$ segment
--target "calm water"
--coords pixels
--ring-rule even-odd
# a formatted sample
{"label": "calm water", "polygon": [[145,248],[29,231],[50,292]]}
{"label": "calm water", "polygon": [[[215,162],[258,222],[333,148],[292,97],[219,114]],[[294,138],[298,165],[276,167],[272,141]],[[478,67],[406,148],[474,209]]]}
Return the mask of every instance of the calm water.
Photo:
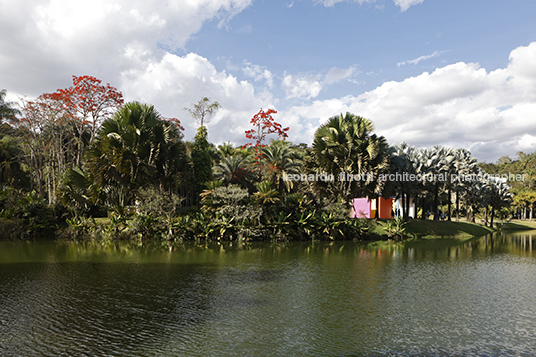
{"label": "calm water", "polygon": [[30,242],[0,242],[0,356],[466,356],[536,356],[536,231],[475,239],[462,243],[446,240],[422,243],[367,246],[357,243],[325,243],[267,244],[244,246],[141,247],[125,244]]}

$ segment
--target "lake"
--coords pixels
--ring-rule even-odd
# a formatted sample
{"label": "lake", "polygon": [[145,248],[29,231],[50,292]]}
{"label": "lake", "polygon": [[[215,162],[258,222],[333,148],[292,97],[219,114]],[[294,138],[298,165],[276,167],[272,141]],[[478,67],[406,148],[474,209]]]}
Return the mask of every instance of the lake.
{"label": "lake", "polygon": [[536,231],[488,236],[461,242],[451,239],[409,242],[402,244],[343,242],[258,243],[247,245],[225,244],[169,246],[165,244],[149,246],[130,243],[60,242],[0,242],[0,356],[535,356],[536,349]]}

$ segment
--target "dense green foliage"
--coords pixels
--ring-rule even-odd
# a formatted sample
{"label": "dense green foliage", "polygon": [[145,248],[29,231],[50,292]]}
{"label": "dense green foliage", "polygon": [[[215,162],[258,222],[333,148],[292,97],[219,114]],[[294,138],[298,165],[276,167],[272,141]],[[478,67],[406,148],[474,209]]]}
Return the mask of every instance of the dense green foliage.
{"label": "dense green foliage", "polygon": [[[14,227],[11,234],[32,237],[41,231],[51,233],[58,224],[67,223],[66,235],[73,237],[157,239],[181,241],[190,240],[254,240],[363,239],[368,236],[372,221],[350,218],[351,199],[357,197],[394,197],[400,200],[402,218],[386,224],[389,236],[396,239],[404,238],[410,203],[415,201],[419,218],[447,219],[464,217],[470,222],[478,218],[493,227],[495,216],[506,222],[515,208],[518,215],[531,218],[535,200],[536,154],[520,154],[518,159],[501,158],[497,164],[479,164],[467,150],[442,147],[416,148],[405,143],[389,146],[384,137],[373,133],[373,123],[368,119],[348,113],[331,117],[316,131],[312,148],[304,144],[296,145],[280,139],[252,148],[236,147],[229,142],[218,147],[208,142],[208,129],[203,125],[220,106],[205,97],[188,112],[201,124],[193,141],[185,144],[179,121],[162,117],[152,105],[131,102],[101,115],[102,124],[98,126],[72,114],[64,100],[51,95],[42,95],[37,102],[26,102],[21,113],[4,101],[5,91],[0,93],[0,109],[5,122],[0,130],[0,217]],[[496,174],[525,174],[528,180],[513,183],[513,189],[503,180],[487,176],[484,170]],[[411,174],[421,179],[407,179]]]}
{"label": "dense green foliage", "polygon": [[128,103],[116,112],[112,118],[104,122],[88,152],[87,159],[87,166],[94,184],[98,186],[104,195],[100,198],[113,208],[122,210],[125,206],[134,204],[135,200],[142,189],[150,187],[157,187],[161,189],[173,189],[185,184],[190,171],[190,165],[185,146],[175,125],[163,119],[153,106],[133,102]]}
{"label": "dense green foliage", "polygon": [[[385,138],[372,133],[374,128],[371,121],[362,117],[347,113],[343,116],[342,114],[330,118],[327,123],[319,127],[315,134],[313,145],[313,151],[318,164],[318,168],[334,176],[333,192],[346,201],[356,197],[377,197],[382,193],[384,183],[378,179],[381,173],[387,173],[389,168],[388,145]],[[364,179],[349,179],[348,175],[355,177],[364,175]]]}
{"label": "dense green foliage", "polygon": [[504,156],[499,159],[496,164],[490,163],[484,163],[478,164],[482,169],[489,173],[507,176],[516,175],[523,175],[523,180],[512,182],[513,203],[512,208],[515,212],[515,216],[524,219],[532,220],[533,216],[534,206],[536,202],[536,152],[531,154],[527,154],[523,152],[519,152],[516,158],[512,159],[508,156]]}

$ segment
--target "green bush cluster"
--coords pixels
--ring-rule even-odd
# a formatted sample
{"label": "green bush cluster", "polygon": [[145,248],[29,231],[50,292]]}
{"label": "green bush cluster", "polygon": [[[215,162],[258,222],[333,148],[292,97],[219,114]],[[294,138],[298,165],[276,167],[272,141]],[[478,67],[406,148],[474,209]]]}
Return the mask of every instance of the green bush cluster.
{"label": "green bush cluster", "polygon": [[0,218],[2,221],[2,230],[0,236],[4,238],[11,239],[17,238],[26,239],[53,237],[57,226],[61,221],[63,210],[58,206],[49,206],[45,200],[34,191],[25,193],[16,189],[8,187],[0,191]]}
{"label": "green bush cluster", "polygon": [[135,238],[141,240],[165,240],[177,242],[194,241],[265,241],[308,240],[312,239],[321,240],[363,239],[369,228],[369,222],[364,219],[349,219],[348,211],[343,205],[320,207],[313,199],[301,194],[295,193],[267,200],[260,198],[259,191],[250,195],[247,190],[235,185],[217,186],[204,192],[200,209],[185,212],[180,210],[180,198],[172,194],[149,190],[144,193],[137,205],[123,215],[112,214],[106,224],[98,223],[94,219],[78,217],[68,220],[72,236],[77,237],[108,239]]}

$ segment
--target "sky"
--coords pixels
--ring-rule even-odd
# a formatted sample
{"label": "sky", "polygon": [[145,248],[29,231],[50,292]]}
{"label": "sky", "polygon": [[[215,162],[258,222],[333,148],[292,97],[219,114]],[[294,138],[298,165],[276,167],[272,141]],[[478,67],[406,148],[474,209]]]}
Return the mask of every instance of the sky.
{"label": "sky", "polygon": [[163,116],[179,118],[185,127],[185,140],[192,140],[197,126],[185,109],[205,97],[220,102],[221,108],[208,123],[209,141],[218,144],[230,141],[235,144],[247,143],[244,132],[251,128],[250,119],[261,109],[276,109],[275,121],[290,127],[288,141],[311,145],[315,130],[332,116],[348,112],[371,119],[378,135],[383,135],[391,145],[404,141],[418,147],[444,146],[469,149],[480,161],[493,162],[505,154],[514,158],[519,150],[531,154],[536,148],[536,1],[526,0],[162,0],[151,1],[130,0],[0,0],[0,89],[6,88],[9,99],[32,98],[72,85],[72,75],[92,75],[121,90],[126,100],[153,104]]}

